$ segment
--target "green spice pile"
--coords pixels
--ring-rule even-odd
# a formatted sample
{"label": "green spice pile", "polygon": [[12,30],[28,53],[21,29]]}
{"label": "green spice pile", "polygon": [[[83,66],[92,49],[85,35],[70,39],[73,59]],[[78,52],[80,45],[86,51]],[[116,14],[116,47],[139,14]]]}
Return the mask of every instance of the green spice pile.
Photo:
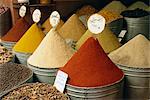
{"label": "green spice pile", "polygon": [[134,38],[118,49],[109,54],[109,56],[113,62],[124,65],[132,67],[143,68],[150,68],[150,41],[146,39],[143,35],[139,34],[141,35],[138,35]]}
{"label": "green spice pile", "polygon": [[3,98],[1,99],[4,100],[68,100],[68,97],[64,94],[60,92],[54,87],[51,85],[43,83],[35,83],[33,84],[25,85],[11,92]]}
{"label": "green spice pile", "polygon": [[13,55],[12,52],[9,51],[4,47],[0,45],[0,64],[3,64],[8,62],[12,60],[13,59]]}
{"label": "green spice pile", "polygon": [[19,84],[27,79],[32,75],[32,71],[28,68],[22,65],[20,65],[12,63],[8,63],[0,65],[0,94],[3,92],[8,90],[14,87],[15,86],[19,85]]}

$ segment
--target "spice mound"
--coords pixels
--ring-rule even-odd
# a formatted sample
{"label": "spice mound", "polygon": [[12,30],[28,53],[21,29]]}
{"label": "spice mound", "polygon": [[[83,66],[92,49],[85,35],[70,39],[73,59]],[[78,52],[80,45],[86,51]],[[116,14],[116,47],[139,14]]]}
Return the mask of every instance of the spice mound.
{"label": "spice mound", "polygon": [[28,63],[34,66],[42,68],[58,68],[64,66],[74,53],[74,51],[71,47],[67,45],[65,41],[58,33],[58,32],[53,29],[51,29],[51,30],[45,37],[38,47],[33,54],[33,55],[30,56],[28,60]]}
{"label": "spice mound", "polygon": [[19,87],[21,88],[18,88],[11,92],[3,98],[1,99],[4,100],[68,100],[68,97],[64,94],[60,92],[54,87],[52,85],[41,83],[36,83],[32,84],[26,85]]}
{"label": "spice mound", "polygon": [[[108,27],[104,27],[106,28],[102,31],[104,32],[102,32],[96,36],[100,44],[106,53],[109,53],[113,51],[114,50],[115,50],[121,46],[121,45],[118,40],[117,38]],[[76,49],[79,49],[83,44],[89,37],[93,37],[93,35],[95,34],[91,33],[88,29],[85,34],[84,32],[84,34],[79,40],[76,44]]]}
{"label": "spice mound", "polygon": [[80,16],[85,15],[91,15],[95,13],[96,12],[98,11],[93,7],[89,5],[86,5],[81,8],[82,9],[77,10],[76,15]]}
{"label": "spice mound", "polygon": [[97,13],[101,15],[105,18],[107,24],[112,22],[121,18],[122,18],[124,17],[119,14],[118,13],[107,10],[102,10]]}
{"label": "spice mound", "polygon": [[9,51],[4,47],[0,45],[0,64],[3,64],[8,62],[12,60],[13,59],[13,55],[12,52]]}
{"label": "spice mound", "polygon": [[118,49],[109,54],[109,56],[113,62],[120,64],[121,64],[132,67],[141,68],[150,68],[150,41],[146,39],[143,35],[139,34],[141,35],[138,35],[124,45]]}
{"label": "spice mound", "polygon": [[122,1],[118,1],[116,0],[115,2],[115,0],[111,2],[103,8],[103,9],[107,10],[118,13],[119,14],[123,11],[127,10],[126,9],[126,6],[125,5],[120,2]]}
{"label": "spice mound", "polygon": [[86,29],[85,27],[79,19],[77,15],[75,14],[73,14],[65,23],[58,31],[61,36],[65,39],[71,39],[75,41],[78,41],[83,34],[85,33]]}
{"label": "spice mound", "polygon": [[4,36],[2,37],[2,41],[6,41],[15,42],[19,41],[20,39],[28,29],[30,25],[28,24],[24,18],[20,18],[16,23],[10,30],[11,31],[7,31],[9,32]]}
{"label": "spice mound", "polygon": [[33,53],[38,46],[45,36],[45,35],[42,31],[38,26],[36,23],[32,25],[26,32],[22,37],[16,44],[13,48],[13,51],[17,52],[26,53]]}
{"label": "spice mound", "polygon": [[11,63],[8,63],[0,65],[0,94],[3,92],[13,88],[15,86],[16,86],[20,84],[24,81],[28,79],[28,78],[32,76],[32,71],[28,68],[24,66],[17,64]]}
{"label": "spice mound", "polygon": [[148,8],[148,4],[147,6],[144,2],[140,1],[138,1],[134,3],[127,8],[129,10],[134,10],[138,8],[143,9],[144,10]]}
{"label": "spice mound", "polygon": [[133,10],[128,10],[123,12],[122,15],[125,17],[138,18],[139,17],[148,16],[149,14],[150,13],[146,11],[141,9],[137,9]]}
{"label": "spice mound", "polygon": [[69,75],[68,85],[69,84],[74,86],[83,87],[91,87],[104,86],[116,83],[122,79],[123,77],[124,76],[122,71],[109,59],[107,55],[102,48],[99,43],[98,40],[96,40],[92,37],[88,39],[81,47],[73,56],[63,68],[60,69]]}

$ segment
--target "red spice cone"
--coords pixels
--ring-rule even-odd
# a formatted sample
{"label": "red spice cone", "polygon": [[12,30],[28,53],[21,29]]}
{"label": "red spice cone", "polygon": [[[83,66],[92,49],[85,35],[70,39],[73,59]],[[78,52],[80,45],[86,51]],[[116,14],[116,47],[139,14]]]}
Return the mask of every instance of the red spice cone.
{"label": "red spice cone", "polygon": [[2,37],[2,40],[5,41],[12,42],[16,42],[20,40],[20,39],[29,28],[30,26],[25,20],[24,18],[20,18],[16,23],[9,31],[6,35]]}
{"label": "red spice cone", "polygon": [[119,81],[124,75],[122,71],[109,59],[107,55],[102,48],[99,43],[98,40],[96,40],[92,37],[88,39],[74,55],[63,68],[60,69],[65,72],[69,75],[68,84],[75,86],[82,87],[94,87],[107,85],[112,84],[115,82]]}

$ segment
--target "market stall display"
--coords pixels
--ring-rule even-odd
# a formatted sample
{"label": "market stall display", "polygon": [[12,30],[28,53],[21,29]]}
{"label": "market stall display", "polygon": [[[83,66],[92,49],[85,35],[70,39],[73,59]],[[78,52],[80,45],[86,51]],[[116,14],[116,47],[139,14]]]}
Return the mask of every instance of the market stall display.
{"label": "market stall display", "polygon": [[[49,100],[102,100],[139,99],[150,100],[150,52],[149,13],[149,8],[147,0],[133,2],[129,0],[86,0],[16,0],[12,2],[14,0],[0,0],[0,100],[25,100],[23,99],[32,100],[38,99]],[[17,23],[12,24],[11,20]],[[25,84],[29,82],[34,82],[30,84]],[[8,7],[12,8],[11,11]]]}

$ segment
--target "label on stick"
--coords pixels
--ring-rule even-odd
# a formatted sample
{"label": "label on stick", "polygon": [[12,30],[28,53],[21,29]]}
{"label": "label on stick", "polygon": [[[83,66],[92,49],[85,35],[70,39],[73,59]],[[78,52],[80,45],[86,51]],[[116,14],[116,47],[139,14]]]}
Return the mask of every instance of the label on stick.
{"label": "label on stick", "polygon": [[60,15],[57,11],[53,11],[50,16],[50,23],[53,28],[56,28],[60,21]]}
{"label": "label on stick", "polygon": [[35,9],[37,10],[34,10],[32,17],[34,22],[38,23],[40,21],[41,17],[41,11],[39,9]]}
{"label": "label on stick", "polygon": [[106,22],[104,17],[98,14],[93,14],[88,20],[88,27],[89,31],[90,31],[95,34],[99,34],[100,33],[104,30],[105,26],[105,24]]}
{"label": "label on stick", "polygon": [[22,5],[24,6],[21,6],[20,10],[19,8],[19,15],[22,17],[24,17],[26,13],[27,9],[26,6]]}
{"label": "label on stick", "polygon": [[62,94],[64,91],[67,80],[68,76],[69,75],[64,72],[59,70],[56,77],[54,84],[54,85],[58,91],[59,90]]}

